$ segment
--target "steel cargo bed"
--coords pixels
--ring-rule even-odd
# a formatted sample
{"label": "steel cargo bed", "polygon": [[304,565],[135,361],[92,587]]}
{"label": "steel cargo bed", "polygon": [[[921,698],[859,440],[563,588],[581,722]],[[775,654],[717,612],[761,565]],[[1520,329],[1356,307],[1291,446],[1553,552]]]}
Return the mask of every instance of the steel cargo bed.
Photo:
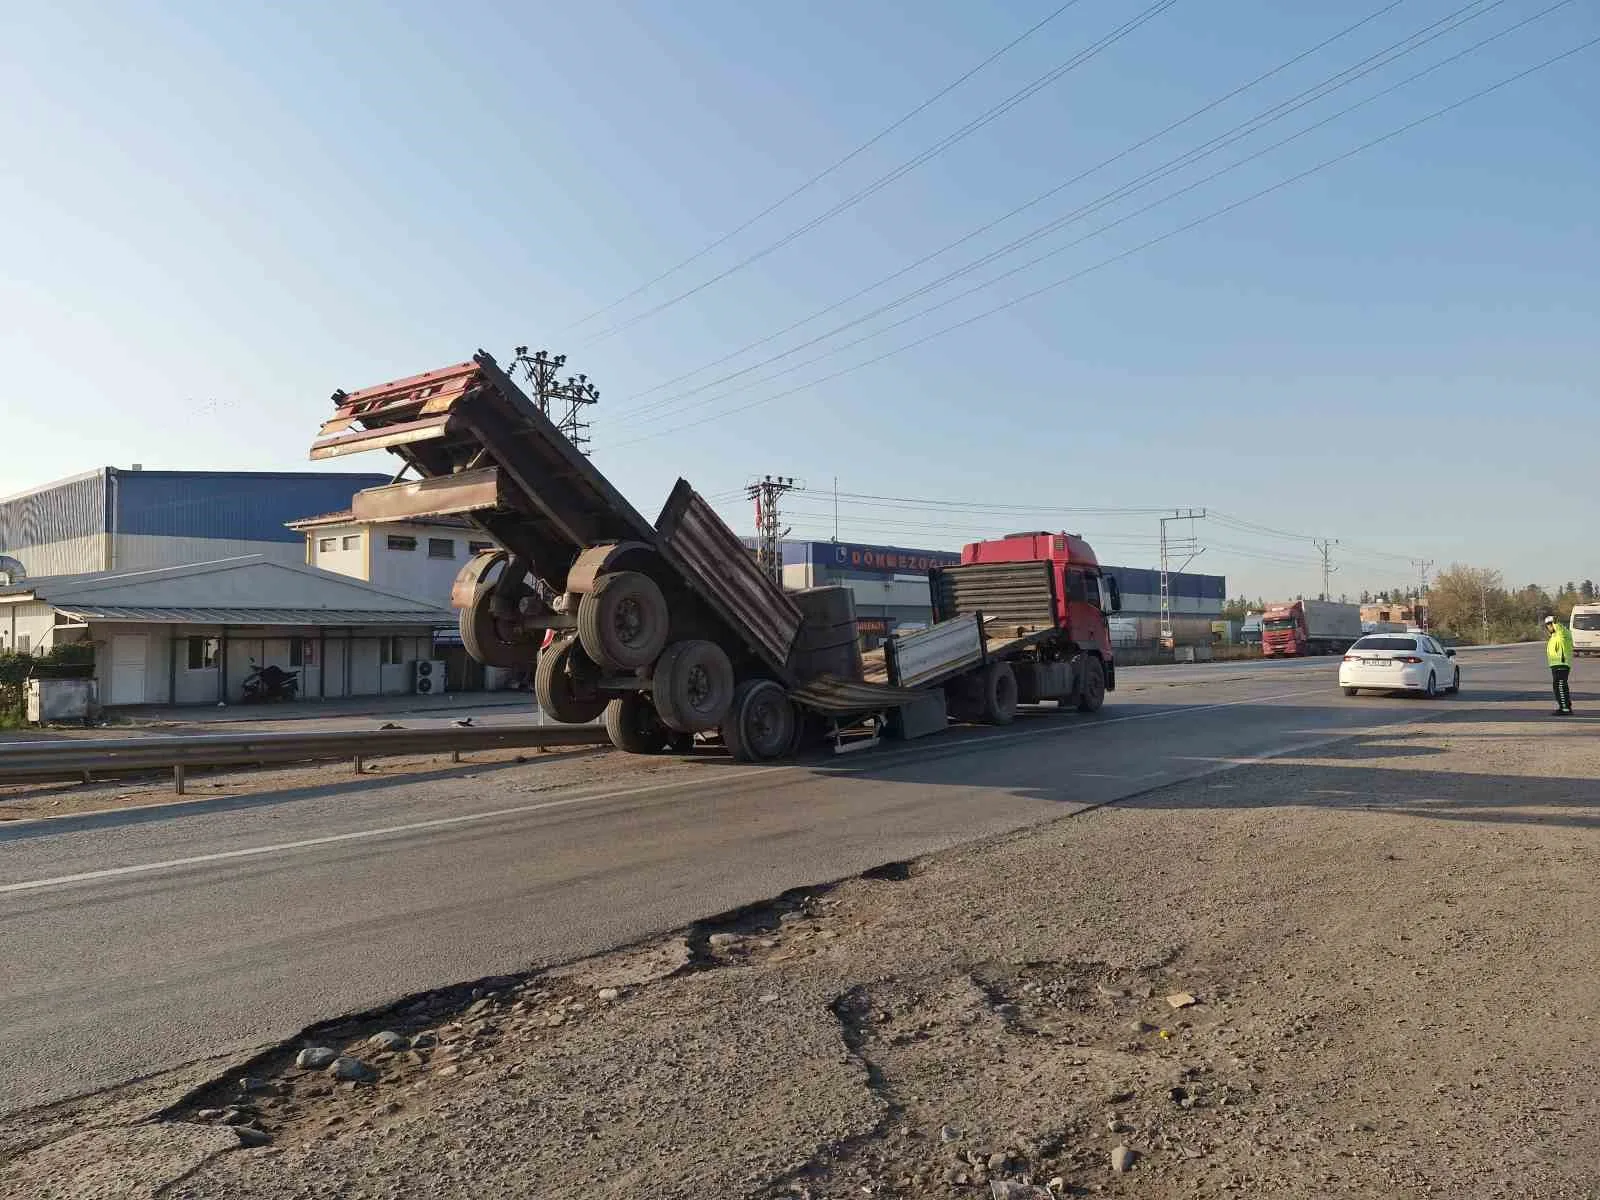
{"label": "steel cargo bed", "polygon": [[354,515],[365,520],[393,520],[444,515],[466,517],[534,567],[535,574],[560,588],[559,578],[584,547],[631,540],[653,545],[656,531],[497,365],[491,356],[480,350],[471,361],[352,393],[334,393],[337,411],[321,428],[310,454],[318,460],[384,448],[400,456],[422,479],[362,492],[353,503]]}

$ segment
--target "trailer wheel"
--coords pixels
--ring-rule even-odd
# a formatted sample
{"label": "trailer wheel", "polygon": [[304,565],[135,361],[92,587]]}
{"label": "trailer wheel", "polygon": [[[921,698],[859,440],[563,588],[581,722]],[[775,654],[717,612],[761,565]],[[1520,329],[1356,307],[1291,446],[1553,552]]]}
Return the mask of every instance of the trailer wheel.
{"label": "trailer wheel", "polygon": [[668,636],[670,617],[664,596],[654,580],[640,572],[622,571],[600,576],[591,591],[583,595],[578,608],[578,631],[584,650],[592,660],[612,669],[626,671],[648,666],[660,654]]}
{"label": "trailer wheel", "polygon": [[1010,724],[1017,712],[1019,694],[1015,673],[1008,662],[994,662],[984,669],[979,678],[981,690],[981,718],[984,723],[995,725]]}
{"label": "trailer wheel", "polygon": [[735,689],[729,713],[721,728],[724,741],[735,760],[743,762],[760,762],[782,757],[792,752],[796,741],[798,718],[795,708],[780,685],[770,680],[757,679],[744,681]]}
{"label": "trailer wheel", "polygon": [[703,640],[687,640],[670,645],[655,663],[651,687],[656,710],[667,727],[683,732],[701,732],[721,725],[728,713],[734,693],[734,672],[728,656],[716,643]]}
{"label": "trailer wheel", "polygon": [[507,669],[525,669],[531,658],[539,652],[534,640],[512,640],[507,638],[495,618],[492,606],[499,581],[495,579],[479,580],[473,589],[470,604],[459,611],[458,624],[464,648],[474,660],[485,666]]}
{"label": "trailer wheel", "polygon": [[647,697],[640,692],[632,691],[616,696],[605,706],[604,719],[607,734],[614,747],[624,752],[634,754],[654,754],[666,752],[680,738],[693,736],[675,733],[664,725]]}
{"label": "trailer wheel", "polygon": [[1087,655],[1083,664],[1084,675],[1077,705],[1078,711],[1087,713],[1098,712],[1103,705],[1106,692],[1106,681],[1103,663],[1098,657]]}
{"label": "trailer wheel", "polygon": [[598,671],[582,650],[576,638],[569,636],[553,643],[539,653],[535,676],[535,692],[540,708],[557,722],[565,724],[586,724],[598,718],[606,708],[607,698],[598,689]]}

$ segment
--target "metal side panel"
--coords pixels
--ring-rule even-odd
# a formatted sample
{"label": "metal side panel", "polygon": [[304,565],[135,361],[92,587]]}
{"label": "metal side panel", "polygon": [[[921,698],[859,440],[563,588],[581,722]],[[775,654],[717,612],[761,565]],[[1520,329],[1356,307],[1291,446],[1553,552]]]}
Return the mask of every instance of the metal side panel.
{"label": "metal side panel", "polygon": [[319,436],[311,449],[310,457],[313,461],[367,452],[378,449],[387,449],[440,438],[446,435],[450,415],[442,414],[423,419],[398,423],[373,429],[349,430],[347,424],[345,432]]}
{"label": "metal side panel", "polygon": [[769,668],[787,680],[789,656],[802,622],[802,612],[776,581],[761,572],[749,550],[685,480],[680,479],[668,498],[657,523],[658,549],[680,572],[694,592],[737,633]]}
{"label": "metal side panel", "polygon": [[936,569],[932,572],[935,615],[942,620],[981,611],[987,624],[1000,627],[1044,628],[1055,625],[1055,595],[1050,562],[1028,561],[1015,563],[972,564]]}
{"label": "metal side panel", "polygon": [[916,687],[951,676],[980,663],[985,655],[978,614],[966,614],[931,626],[923,630],[892,638],[892,650],[886,657],[892,665],[890,677],[892,683],[905,687]]}
{"label": "metal side panel", "polygon": [[448,476],[367,489],[356,494],[352,501],[352,514],[358,520],[389,521],[418,517],[467,514],[475,510],[501,508],[504,500],[502,475],[497,468],[490,467]]}

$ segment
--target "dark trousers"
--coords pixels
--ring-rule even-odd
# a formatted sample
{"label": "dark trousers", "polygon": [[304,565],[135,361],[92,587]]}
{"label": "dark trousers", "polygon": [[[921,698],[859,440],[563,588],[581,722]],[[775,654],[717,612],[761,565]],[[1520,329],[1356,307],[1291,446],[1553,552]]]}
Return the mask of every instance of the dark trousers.
{"label": "dark trousers", "polygon": [[1551,666],[1553,689],[1558,709],[1571,713],[1572,709],[1569,681],[1571,666]]}

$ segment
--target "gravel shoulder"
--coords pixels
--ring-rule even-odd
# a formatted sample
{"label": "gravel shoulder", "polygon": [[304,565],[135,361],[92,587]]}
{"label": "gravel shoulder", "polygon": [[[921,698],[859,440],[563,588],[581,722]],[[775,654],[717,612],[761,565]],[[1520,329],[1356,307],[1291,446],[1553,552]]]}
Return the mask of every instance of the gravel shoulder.
{"label": "gravel shoulder", "polygon": [[[103,1096],[20,1114],[0,1124],[0,1197],[334,1197],[953,1197],[1140,1196],[1592,1197],[1600,1194],[1600,1137],[1592,1120],[1600,1073],[1592,1011],[1600,873],[1600,745],[1586,723],[1513,720],[1401,727],[1167,788],[1021,833],[782,897],[628,949],[532,975],[475,981],[322,1026],[248,1061],[197,1066]],[[298,1068],[297,1055],[316,1046],[368,1068]]]}

